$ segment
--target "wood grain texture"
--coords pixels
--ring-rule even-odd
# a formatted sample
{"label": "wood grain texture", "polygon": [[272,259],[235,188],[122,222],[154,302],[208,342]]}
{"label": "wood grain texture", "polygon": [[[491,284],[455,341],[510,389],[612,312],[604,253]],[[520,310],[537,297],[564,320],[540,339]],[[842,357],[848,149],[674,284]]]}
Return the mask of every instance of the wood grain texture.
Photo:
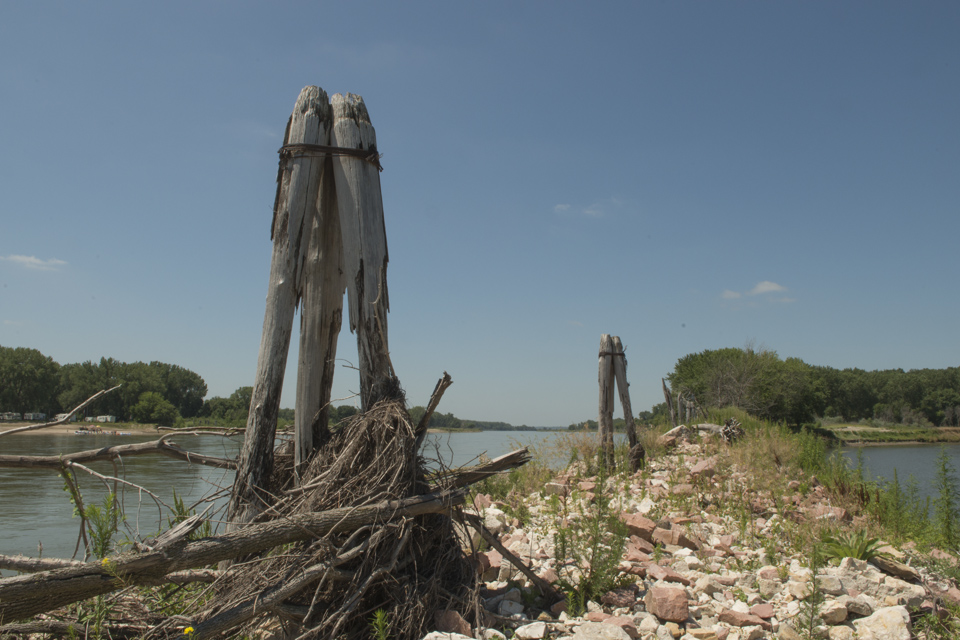
{"label": "wood grain texture", "polygon": [[608,468],[612,468],[614,463],[613,430],[614,378],[613,354],[614,350],[613,341],[609,334],[602,334],[600,345],[598,378],[599,384],[599,403],[598,432],[601,450],[601,460]]}
{"label": "wood grain texture", "polygon": [[[343,259],[349,309],[350,329],[357,334],[361,403],[364,410],[370,409],[378,400],[395,395],[395,390],[399,389],[389,356],[387,322],[389,303],[387,280],[388,254],[378,167],[361,159],[347,156],[335,156],[333,162],[343,246]],[[376,151],[376,135],[362,98],[353,94],[332,96],[333,124],[330,141],[334,146]]]}
{"label": "wood grain texture", "polygon": [[[306,155],[282,159],[271,235],[273,246],[263,329],[245,437],[228,512],[229,529],[251,521],[264,509],[265,502],[258,492],[272,473],[274,440],[284,375],[296,306],[300,298],[301,275],[306,258],[308,226],[316,209],[324,158]],[[301,91],[292,113],[284,143],[329,144],[331,117],[327,95],[320,87],[308,86]]]}

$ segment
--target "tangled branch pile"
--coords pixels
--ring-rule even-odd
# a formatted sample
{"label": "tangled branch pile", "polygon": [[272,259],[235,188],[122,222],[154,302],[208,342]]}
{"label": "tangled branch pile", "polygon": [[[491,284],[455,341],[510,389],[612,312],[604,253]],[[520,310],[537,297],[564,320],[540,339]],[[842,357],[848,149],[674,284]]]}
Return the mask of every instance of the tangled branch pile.
{"label": "tangled branch pile", "polygon": [[[422,638],[437,611],[457,610],[469,621],[478,615],[475,574],[461,550],[451,517],[442,513],[391,519],[387,513],[381,521],[350,531],[342,531],[274,550],[267,558],[235,566],[214,588],[213,605],[196,615],[195,638],[207,638],[226,631],[259,626],[262,613],[278,616],[291,638],[365,638],[370,636],[369,620],[376,610],[385,611],[391,637]],[[428,487],[423,461],[417,454],[417,433],[401,401],[384,401],[354,419],[330,438],[297,482],[290,456],[278,456],[272,484],[277,502],[261,519],[283,519],[300,514],[366,506],[426,493],[439,487]]]}

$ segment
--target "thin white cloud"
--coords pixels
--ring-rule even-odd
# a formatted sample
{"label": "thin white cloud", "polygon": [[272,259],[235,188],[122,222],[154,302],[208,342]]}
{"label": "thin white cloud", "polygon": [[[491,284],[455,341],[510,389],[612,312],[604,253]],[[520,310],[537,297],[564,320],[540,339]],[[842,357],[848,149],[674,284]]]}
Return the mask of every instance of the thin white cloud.
{"label": "thin white cloud", "polygon": [[565,213],[569,211],[572,205],[566,204],[558,204],[554,206],[554,213]]}
{"label": "thin white cloud", "polygon": [[7,256],[0,256],[0,260],[11,262],[25,268],[37,270],[54,271],[67,264],[65,261],[54,258],[43,260],[34,256],[12,255]]}
{"label": "thin white cloud", "polygon": [[782,292],[788,290],[784,287],[771,281],[761,281],[752,289],[748,293],[748,295],[758,295],[777,292]]}
{"label": "thin white cloud", "polygon": [[573,320],[569,321],[569,323],[573,326],[580,327],[584,326],[582,322]]}
{"label": "thin white cloud", "polygon": [[736,299],[740,298],[742,294],[738,292],[730,290],[724,290],[722,294],[722,298],[727,299]]}
{"label": "thin white cloud", "polygon": [[594,204],[582,210],[584,214],[591,217],[603,217],[603,210],[600,204]]}

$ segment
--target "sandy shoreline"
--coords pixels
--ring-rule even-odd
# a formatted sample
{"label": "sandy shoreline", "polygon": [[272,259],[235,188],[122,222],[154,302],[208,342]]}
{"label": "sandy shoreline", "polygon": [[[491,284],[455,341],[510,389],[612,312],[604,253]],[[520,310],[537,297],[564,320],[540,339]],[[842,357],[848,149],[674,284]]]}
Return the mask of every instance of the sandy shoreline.
{"label": "sandy shoreline", "polygon": [[[102,431],[107,432],[117,431],[134,435],[154,435],[159,433],[155,425],[94,423],[71,423],[63,425],[59,425],[26,431],[17,432],[16,435],[45,435],[56,434],[61,435],[68,434],[72,435],[82,427],[89,429],[99,426]],[[0,425],[0,434],[33,424],[28,422],[6,422]]]}

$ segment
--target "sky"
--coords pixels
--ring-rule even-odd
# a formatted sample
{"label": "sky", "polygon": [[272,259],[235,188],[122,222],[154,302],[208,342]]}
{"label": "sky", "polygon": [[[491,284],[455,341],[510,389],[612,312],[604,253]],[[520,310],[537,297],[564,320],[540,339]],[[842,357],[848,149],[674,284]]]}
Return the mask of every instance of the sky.
{"label": "sky", "polygon": [[[390,354],[411,406],[425,403],[444,370],[454,378],[438,410],[471,419],[555,427],[597,417],[598,344],[603,333],[618,335],[625,346],[634,411],[662,402],[660,381],[686,353],[752,344],[817,366],[909,369],[960,366],[957,320],[960,310],[960,4],[953,2],[418,2],[38,2],[0,2],[0,346],[35,348],[62,364],[110,357],[126,362],[159,360],[194,370],[219,397],[254,382],[272,248],[270,233],[279,148],[287,119],[303,86],[363,96],[377,133],[389,254]],[[345,329],[340,338],[333,404],[359,404],[355,337]],[[293,340],[282,405],[294,406],[296,346]]]}

